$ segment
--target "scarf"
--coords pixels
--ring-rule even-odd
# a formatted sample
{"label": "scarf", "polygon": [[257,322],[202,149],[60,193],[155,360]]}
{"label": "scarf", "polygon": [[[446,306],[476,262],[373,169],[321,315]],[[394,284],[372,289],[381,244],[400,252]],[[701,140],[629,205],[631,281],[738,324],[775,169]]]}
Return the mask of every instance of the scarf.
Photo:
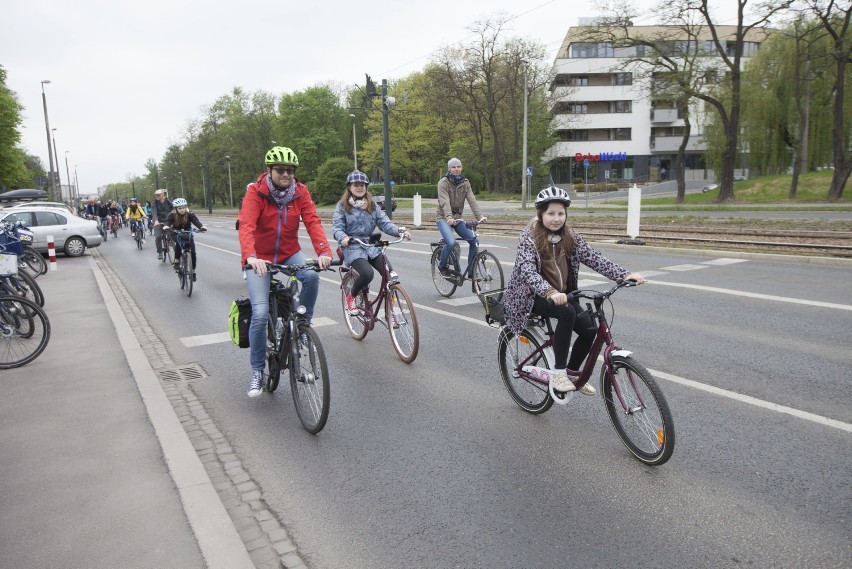
{"label": "scarf", "polygon": [[355,199],[351,194],[347,202],[353,207],[364,210],[367,208],[367,202],[366,198]]}
{"label": "scarf", "polygon": [[270,194],[276,202],[279,207],[282,207],[294,199],[296,183],[295,177],[287,188],[282,188],[276,185],[273,181],[271,175],[267,175],[267,184],[270,191]]}
{"label": "scarf", "polygon": [[463,182],[464,182],[466,178],[462,175],[458,175],[458,176],[453,175],[448,171],[445,176],[449,179],[453,185],[457,187],[459,185]]}

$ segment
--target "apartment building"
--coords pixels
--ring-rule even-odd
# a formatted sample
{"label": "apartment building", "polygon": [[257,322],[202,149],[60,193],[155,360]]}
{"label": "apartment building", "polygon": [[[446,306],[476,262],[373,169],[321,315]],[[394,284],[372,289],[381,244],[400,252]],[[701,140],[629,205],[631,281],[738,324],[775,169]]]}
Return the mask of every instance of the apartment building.
{"label": "apartment building", "polygon": [[[580,26],[569,29],[555,60],[550,88],[552,99],[552,127],[559,140],[548,149],[544,159],[549,164],[553,181],[562,185],[585,180],[590,182],[655,181],[669,179],[675,156],[684,132],[683,115],[672,100],[670,90],[665,89],[665,74],[652,72],[648,66],[640,63],[624,64],[644,54],[645,46],[614,47],[612,43],[589,41],[596,28],[593,19],[581,19]],[[701,57],[702,74],[708,89],[724,77],[727,69],[713,50],[709,30],[690,43],[683,40],[686,36],[676,28],[661,26],[629,26],[629,37],[666,38],[672,50],[682,50],[686,45],[708,55]],[[685,164],[687,179],[713,179],[713,173],[707,169],[704,157],[706,147],[703,136],[707,118],[703,103],[694,100],[689,109],[691,128]],[[766,30],[753,30],[746,36],[743,46],[743,62],[755,55],[765,37]],[[734,26],[717,26],[717,32],[732,58],[736,47]]]}

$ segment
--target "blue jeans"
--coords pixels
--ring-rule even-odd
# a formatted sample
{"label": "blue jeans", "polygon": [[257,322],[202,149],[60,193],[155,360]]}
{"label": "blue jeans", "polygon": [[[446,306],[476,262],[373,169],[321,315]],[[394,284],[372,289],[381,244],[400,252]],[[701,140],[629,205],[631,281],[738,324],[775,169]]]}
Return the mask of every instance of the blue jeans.
{"label": "blue jeans", "polygon": [[445,220],[441,219],[437,221],[437,226],[440,233],[445,242],[439,260],[439,266],[444,267],[447,265],[448,259],[456,242],[456,240],[453,234],[453,229],[464,240],[468,242],[469,246],[468,262],[467,267],[463,274],[469,273],[472,267],[478,248],[477,240],[472,230],[467,227],[464,222],[457,222],[452,228]]}
{"label": "blue jeans", "polygon": [[[249,331],[250,355],[250,365],[253,370],[261,370],[265,369],[267,325],[269,312],[269,294],[272,276],[268,273],[262,278],[251,270],[245,270],[247,289],[252,308],[252,316]],[[306,309],[306,316],[309,323],[313,314],[319,287],[319,274],[311,269],[302,269],[296,275],[302,286],[300,294],[300,302]],[[280,263],[282,264],[303,264],[307,257],[300,251]]]}

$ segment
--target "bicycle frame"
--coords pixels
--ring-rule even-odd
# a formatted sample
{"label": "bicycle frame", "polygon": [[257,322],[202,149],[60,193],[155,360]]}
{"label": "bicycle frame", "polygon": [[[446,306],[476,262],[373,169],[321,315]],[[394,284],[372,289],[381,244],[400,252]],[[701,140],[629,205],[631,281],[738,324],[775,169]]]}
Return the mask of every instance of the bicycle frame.
{"label": "bicycle frame", "polygon": [[[379,310],[384,303],[389,289],[391,286],[400,282],[399,278],[396,272],[392,270],[388,257],[384,251],[389,245],[400,242],[402,238],[392,242],[382,240],[373,245],[381,248],[381,255],[380,253],[382,267],[381,274],[381,282],[378,294],[372,302],[367,294],[367,301],[364,306],[365,312],[365,319],[364,324],[368,331],[372,331],[378,321],[387,326],[387,322],[378,319]],[[357,275],[357,271],[350,267],[346,267],[341,265],[339,269],[341,284],[346,274],[350,272]],[[353,239],[352,242],[357,242],[363,245],[371,245],[365,243],[359,239]],[[342,252],[338,252],[339,257],[342,261]]]}
{"label": "bicycle frame", "polygon": [[[603,364],[607,374],[612,380],[612,355],[631,355],[630,351],[621,348],[615,344],[603,307],[604,300],[621,286],[616,284],[606,296],[593,296],[594,308],[587,302],[587,314],[598,323],[596,335],[582,369],[573,381],[577,390],[583,387],[591,378],[597,363],[598,358],[603,351]],[[516,366],[515,371],[518,376],[547,388],[548,383],[522,370],[524,365],[532,365],[544,355],[544,351],[554,346],[555,332],[550,319],[546,317],[536,316],[539,322],[543,321],[546,331],[547,339],[538,349],[534,351]],[[626,404],[617,384],[614,382],[614,390],[617,394],[622,405],[626,408]]]}
{"label": "bicycle frame", "polygon": [[[482,221],[462,221],[472,232],[476,243],[477,255],[471,260],[471,267],[476,261],[476,257],[488,250],[480,248],[479,235],[476,228]],[[459,277],[443,277],[448,281],[452,282],[458,286],[462,286],[466,280],[465,275],[470,267],[465,265]],[[443,237],[436,242],[431,243],[431,247],[433,254],[436,249],[442,249],[446,243]],[[462,263],[460,247],[457,240],[457,252],[459,267],[462,268]],[[453,230],[452,225],[449,229]]]}

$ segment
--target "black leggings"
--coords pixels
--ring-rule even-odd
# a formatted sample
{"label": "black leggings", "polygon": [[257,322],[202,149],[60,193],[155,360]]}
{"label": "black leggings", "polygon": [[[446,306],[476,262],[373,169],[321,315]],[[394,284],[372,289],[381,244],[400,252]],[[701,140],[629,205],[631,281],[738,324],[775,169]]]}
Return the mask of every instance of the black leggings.
{"label": "black leggings", "polygon": [[374,277],[374,272],[373,267],[379,271],[383,270],[380,254],[374,258],[369,260],[362,258],[358,258],[351,263],[350,267],[358,273],[358,277],[354,281],[351,294],[356,297],[360,292],[368,287]]}
{"label": "black leggings", "polygon": [[[195,245],[193,241],[190,247],[193,270],[197,267],[197,259]],[[178,261],[182,254],[182,247],[175,241],[174,248],[174,255],[175,261]]]}
{"label": "black leggings", "polygon": [[[533,306],[533,312],[541,316],[557,319],[554,342],[555,369],[566,368],[578,372],[590,350],[596,335],[597,329],[588,314],[577,317],[583,310],[577,300],[559,306],[550,304],[543,298],[536,295]],[[570,362],[568,356],[572,330],[578,334],[571,352]]]}

